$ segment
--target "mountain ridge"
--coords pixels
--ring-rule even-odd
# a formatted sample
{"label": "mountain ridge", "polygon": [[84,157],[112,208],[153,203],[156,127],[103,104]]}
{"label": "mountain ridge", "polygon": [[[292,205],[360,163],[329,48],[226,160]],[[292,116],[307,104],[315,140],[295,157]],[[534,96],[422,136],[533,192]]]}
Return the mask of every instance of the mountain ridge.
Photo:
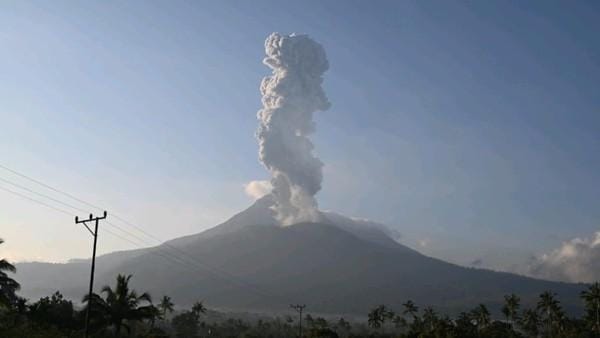
{"label": "mountain ridge", "polygon": [[[555,290],[561,297],[567,310],[580,311],[578,295],[584,285],[552,282],[501,272],[463,267],[424,255],[395,241],[373,222],[360,221],[326,212],[322,223],[302,223],[284,227],[277,225],[270,208],[271,202],[268,197],[257,201],[247,209],[235,215],[224,223],[200,233],[171,240],[156,247],[104,255],[97,258],[96,286],[111,284],[117,273],[133,274],[134,288],[148,290],[157,297],[168,293],[178,305],[186,306],[201,298],[216,308],[269,312],[285,310],[290,302],[301,302],[309,304],[312,310],[324,313],[365,314],[371,307],[382,303],[398,307],[409,298],[422,305],[430,305],[447,312],[455,312],[483,303],[497,308],[504,295],[513,292],[521,295],[525,303],[533,303],[538,294],[547,289]],[[18,265],[25,295],[31,297],[47,295],[59,287],[66,295],[79,300],[84,293],[90,266],[85,260],[60,265],[47,265],[32,263]],[[188,265],[178,264],[153,253],[163,253],[167,251],[177,255]]]}

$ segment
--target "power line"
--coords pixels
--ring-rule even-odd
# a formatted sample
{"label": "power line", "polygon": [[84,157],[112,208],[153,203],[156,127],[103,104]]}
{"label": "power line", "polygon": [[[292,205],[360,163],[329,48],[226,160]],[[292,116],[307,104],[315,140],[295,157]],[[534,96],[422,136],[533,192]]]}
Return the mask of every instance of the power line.
{"label": "power line", "polygon": [[33,190],[26,187],[10,181],[0,177],[0,181],[4,182],[18,188],[34,194],[41,197],[51,200],[64,206],[77,210],[81,212],[87,213],[88,211],[64,202],[47,195],[38,192]]}
{"label": "power line", "polygon": [[[148,253],[156,255],[175,263],[184,266],[188,268],[192,267],[192,270],[199,272],[197,267],[185,260],[168,252],[164,252],[164,254],[161,254],[160,247],[150,247],[146,248]],[[4,187],[0,186],[0,189],[28,200],[72,217],[73,214],[65,210],[51,205],[39,200],[30,197],[20,193]],[[103,229],[108,233],[122,240],[130,243],[137,247],[149,244],[142,242],[135,242],[114,232],[113,232],[108,229]],[[116,227],[118,230],[125,231],[122,228]]]}
{"label": "power line", "polygon": [[[129,239],[115,233],[107,229],[105,231],[118,238],[126,241],[133,244],[137,247],[141,246],[150,245],[138,236],[114,224],[107,221],[106,223],[114,228],[123,232],[135,238],[138,242],[137,243]],[[39,204],[54,210],[73,217],[73,213],[60,208],[58,208],[42,201],[32,198],[28,196],[7,188],[0,186],[0,190],[1,189],[7,192],[11,193],[35,203]],[[72,205],[32,190],[17,184],[4,179],[0,178],[0,180],[7,183],[19,188],[35,194],[42,197],[47,198],[53,201],[74,209],[80,211],[87,212],[87,211]],[[181,259],[175,262],[182,263]],[[153,247],[159,250],[159,247]],[[146,249],[152,249],[151,247]]]}
{"label": "power line", "polygon": [[[31,193],[36,195],[50,200],[72,209],[85,213],[89,212],[86,210],[47,195],[33,190],[21,185],[5,179],[0,177],[0,181],[4,182],[13,186]],[[106,223],[115,228],[133,237],[142,241],[143,245],[148,245],[148,243],[143,243],[146,242],[136,235],[114,224],[107,221]],[[18,195],[22,197],[32,200],[33,199],[20,194]],[[68,214],[73,216],[73,214],[67,212],[63,210],[63,212]],[[35,200],[39,203],[43,203],[43,202]],[[15,192],[9,191],[16,194],[19,194]]]}
{"label": "power line", "polygon": [[[74,195],[52,186],[45,183],[30,176],[24,174],[0,164],[0,168],[10,172],[18,176],[26,179],[37,184],[69,198],[83,204],[93,208],[101,211],[107,209],[94,204],[84,200]],[[155,240],[161,240],[153,236],[134,224],[128,221],[122,217],[116,214],[111,213],[111,216],[135,228],[141,232]]]}
{"label": "power line", "polygon": [[14,174],[21,177],[31,181],[46,188],[61,194],[79,202],[84,204],[98,209],[99,208],[95,206],[70,194],[53,187],[33,178],[21,173],[7,167],[1,164],[0,163],[0,168],[1,168]]}
{"label": "power line", "polygon": [[14,191],[4,187],[0,186],[0,189],[13,194],[19,196],[32,202],[37,203],[46,207],[65,214],[71,216],[73,215],[69,212],[46,203],[29,197],[23,194]]}
{"label": "power line", "polygon": [[[87,214],[87,210],[82,209],[73,205],[54,198],[45,194],[43,194],[33,190],[0,177],[0,181],[7,183],[41,197],[46,198],[62,205]],[[135,225],[127,221],[124,222],[129,225],[139,229],[151,237],[158,241],[159,245],[156,249],[161,250],[160,246],[165,246],[178,252],[184,255],[193,262],[198,262],[195,258],[186,252],[178,248],[167,243],[164,243],[159,239],[147,233]],[[106,221],[105,223],[112,227],[133,237],[140,241],[143,246],[149,245],[149,246],[153,245],[134,234],[113,223]],[[207,270],[212,273],[224,275],[230,278],[235,278],[234,276],[222,270],[209,266],[206,264],[200,264],[202,269]],[[175,254],[168,252],[166,249],[162,248],[166,253],[172,255],[179,261],[198,267],[197,263],[195,264],[188,261]],[[241,282],[242,286],[249,287],[256,289],[255,286],[248,285],[244,282]],[[19,194],[22,197],[32,200],[32,199],[23,195]],[[71,214],[63,210],[64,213],[71,215]],[[39,203],[43,203],[43,202],[35,200]],[[89,205],[93,204],[88,203]]]}
{"label": "power line", "polygon": [[[0,164],[0,168],[8,171],[16,175],[31,181],[37,184],[59,193],[81,203],[100,210],[104,210],[106,209],[93,204],[55,187],[51,186],[36,179]],[[197,259],[181,249],[167,243],[147,232],[140,227],[115,214],[111,213],[112,217],[119,219],[124,223],[135,228],[142,233],[151,238],[159,243],[188,257],[194,261]],[[222,270],[208,266],[204,263],[205,266],[203,268],[211,270],[214,272],[226,275],[230,278],[236,278],[236,277]],[[119,227],[113,223],[107,222],[106,223],[115,227],[121,231],[127,233],[143,242],[146,242],[130,232]],[[63,202],[58,202],[79,211],[83,211],[83,209],[78,208]],[[43,194],[35,193],[41,196],[49,199],[56,200]]]}
{"label": "power line", "polygon": [[[197,259],[185,251],[178,248],[167,243],[147,232],[138,226],[117,215],[110,214],[115,218],[130,226],[135,228],[142,233],[158,242],[159,246],[155,247],[156,250],[161,250],[160,246],[165,246],[184,255],[187,259],[163,249],[167,255],[173,256],[176,262],[194,266],[197,269],[207,270],[214,274],[223,275],[220,277],[228,280],[248,289],[253,289],[254,292],[264,297],[284,299],[279,296],[271,295],[266,294],[256,286],[250,283],[243,281],[235,276],[215,267],[210,266],[205,263],[198,263]],[[59,189],[44,183],[36,179],[0,164],[1,168],[53,191],[59,193],[76,201],[97,209],[102,210],[102,208]],[[86,212],[85,210],[49,196],[35,191],[4,179],[0,178],[0,180],[35,194],[79,211]],[[65,210],[56,208],[45,203],[7,189],[3,190],[13,193],[29,200],[56,210],[69,215],[73,215]],[[138,236],[113,223],[106,221],[107,224],[135,238],[145,245],[150,244]],[[137,246],[139,245],[112,232],[108,231],[109,233],[127,241]],[[148,251],[151,253],[157,253],[153,251]],[[159,255],[164,258],[166,256],[161,255]]]}
{"label": "power line", "polygon": [[[12,173],[60,194],[78,202],[101,211],[107,209],[94,204],[79,198],[71,194],[24,174],[0,164],[0,168],[1,168]],[[0,179],[1,180],[42,197],[55,201],[63,205],[73,208],[73,209],[87,213],[88,211],[63,202],[43,194],[34,191],[1,178]],[[136,229],[140,232],[158,242],[162,244],[162,240],[150,234],[140,227],[125,219],[117,214],[111,213],[111,216]]]}

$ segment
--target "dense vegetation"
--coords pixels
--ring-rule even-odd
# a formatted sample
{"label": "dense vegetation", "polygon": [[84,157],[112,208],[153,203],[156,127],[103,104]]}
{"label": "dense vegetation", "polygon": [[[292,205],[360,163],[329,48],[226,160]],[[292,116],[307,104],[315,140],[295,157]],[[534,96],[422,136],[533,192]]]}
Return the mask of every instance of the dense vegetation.
{"label": "dense vegetation", "polygon": [[[0,337],[83,337],[87,306],[91,305],[90,324],[92,337],[299,337],[298,319],[290,316],[246,319],[235,318],[207,310],[202,302],[197,302],[188,310],[175,311],[175,305],[168,296],[164,296],[155,304],[148,293],[139,294],[128,286],[132,276],[117,275],[114,287],[104,286],[99,294],[83,298],[84,308],[78,308],[58,292],[31,303],[17,295],[19,284],[7,274],[15,271],[14,266],[4,259],[0,259]],[[375,306],[368,314],[366,319],[349,321],[343,318],[312,317],[309,313],[303,317],[303,337],[540,337],[600,337],[600,283],[595,283],[580,294],[586,311],[582,318],[570,318],[563,310],[555,294],[549,291],[542,293],[536,307],[522,309],[519,297],[513,294],[505,296],[501,318],[493,318],[486,306],[482,304],[453,318],[438,313],[431,307],[421,308],[411,301],[405,302],[401,309],[391,309],[384,305]]]}

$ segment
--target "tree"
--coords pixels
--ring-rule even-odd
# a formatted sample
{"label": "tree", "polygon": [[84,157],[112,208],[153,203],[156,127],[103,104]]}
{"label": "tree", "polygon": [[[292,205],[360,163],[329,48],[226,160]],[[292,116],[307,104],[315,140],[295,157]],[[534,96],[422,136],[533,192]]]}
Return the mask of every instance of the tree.
{"label": "tree", "polygon": [[161,316],[165,319],[168,313],[172,313],[174,311],[173,304],[170,297],[165,295],[161,300],[158,306],[160,310]]}
{"label": "tree", "polygon": [[600,282],[595,282],[597,283],[592,284],[588,289],[581,292],[581,298],[584,300],[586,309],[586,319],[593,332],[600,333]]}
{"label": "tree", "polygon": [[403,314],[407,314],[414,318],[413,319],[413,320],[416,319],[419,309],[415,304],[413,301],[409,300],[403,304],[404,308]]}
{"label": "tree", "polygon": [[[106,325],[114,328],[116,336],[120,336],[120,332],[123,327],[130,333],[131,329],[127,322],[141,321],[146,319],[153,320],[156,314],[156,309],[152,304],[151,297],[148,293],[144,293],[138,296],[137,291],[129,289],[129,283],[132,275],[125,276],[118,274],[115,288],[113,289],[109,286],[104,286],[100,292],[105,295],[104,299],[96,294],[92,294],[92,298],[84,297],[84,302],[92,305],[92,315],[97,324],[102,325]],[[139,306],[141,302],[145,302],[149,305]]]}
{"label": "tree", "polygon": [[337,323],[336,326],[336,331],[341,334],[346,335],[351,331],[352,327],[350,323],[342,317],[341,317]]}
{"label": "tree", "polygon": [[504,296],[505,303],[501,310],[504,315],[509,323],[510,323],[512,328],[513,323],[518,319],[518,313],[520,305],[520,298],[514,294]]}
{"label": "tree", "polygon": [[470,314],[466,312],[461,312],[458,316],[455,321],[455,326],[454,330],[457,337],[472,337],[476,335],[476,328],[473,324],[473,321]]}
{"label": "tree", "polygon": [[[19,283],[14,280],[7,275],[7,272],[15,273],[17,268],[5,259],[0,259],[0,306],[11,306],[17,299],[16,293],[20,288]],[[0,244],[5,243],[0,237]]]}
{"label": "tree", "polygon": [[562,317],[562,312],[559,301],[555,299],[556,294],[550,291],[546,291],[541,294],[536,308],[540,311],[543,316],[542,319],[545,324],[546,332],[548,336],[552,336],[552,330],[555,325],[558,324],[558,320]]}
{"label": "tree", "polygon": [[195,312],[191,311],[184,311],[184,312],[176,316],[172,319],[171,324],[178,338],[188,338],[197,337],[199,326],[199,316]]}
{"label": "tree", "polygon": [[207,310],[202,301],[197,301],[192,307],[192,312],[196,314],[199,317],[201,313],[202,314],[206,313]]}
{"label": "tree", "polygon": [[57,291],[50,297],[45,297],[41,298],[36,302],[28,306],[28,316],[30,320],[43,327],[54,327],[67,332],[75,330],[80,326],[76,319],[76,312],[71,301],[64,299],[62,294]]}
{"label": "tree", "polygon": [[539,326],[540,320],[538,312],[534,309],[525,309],[521,317],[520,325],[524,332],[533,337],[537,337],[539,330]]}
{"label": "tree", "polygon": [[471,318],[475,321],[478,332],[479,331],[486,327],[490,324],[490,314],[487,308],[484,304],[481,304],[471,311]]}
{"label": "tree", "polygon": [[423,323],[428,331],[430,332],[434,331],[435,326],[437,325],[438,319],[436,312],[430,307],[426,307],[423,312]]}
{"label": "tree", "polygon": [[337,338],[338,334],[333,330],[329,327],[329,323],[325,319],[321,317],[316,317],[318,318],[313,319],[308,331],[308,338]]}
{"label": "tree", "polygon": [[385,305],[380,305],[375,308],[371,310],[371,311],[368,315],[368,323],[369,327],[374,328],[379,328],[385,323],[386,319],[393,318],[394,314],[393,312],[387,309]]}
{"label": "tree", "polygon": [[174,329],[176,333],[176,337],[197,337],[200,326],[200,315],[206,313],[207,310],[202,301],[195,302],[190,311],[186,311],[174,317],[171,322]]}
{"label": "tree", "polygon": [[396,315],[392,320],[393,323],[396,328],[405,328],[408,324],[405,318],[404,318],[400,315]]}

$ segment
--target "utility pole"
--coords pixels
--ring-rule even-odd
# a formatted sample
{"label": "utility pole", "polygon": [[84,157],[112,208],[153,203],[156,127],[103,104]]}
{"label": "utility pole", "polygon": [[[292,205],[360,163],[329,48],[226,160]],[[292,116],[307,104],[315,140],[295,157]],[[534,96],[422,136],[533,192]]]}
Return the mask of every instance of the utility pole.
{"label": "utility pole", "polygon": [[297,311],[299,314],[299,337],[301,338],[303,337],[302,330],[302,313],[306,305],[295,304],[291,304],[290,307]]}
{"label": "utility pole", "polygon": [[[90,214],[88,219],[84,220],[80,220],[76,215],[75,220],[75,224],[83,224],[92,235],[94,239],[93,244],[93,251],[91,269],[91,274],[89,286],[88,298],[87,309],[86,308],[85,337],[88,338],[89,336],[89,332],[90,312],[92,301],[93,284],[94,280],[95,263],[96,251],[98,232],[98,225],[100,220],[106,219],[107,214],[105,210],[102,217],[94,217],[93,214]],[[88,222],[95,222],[94,231],[91,230],[87,223]]]}

